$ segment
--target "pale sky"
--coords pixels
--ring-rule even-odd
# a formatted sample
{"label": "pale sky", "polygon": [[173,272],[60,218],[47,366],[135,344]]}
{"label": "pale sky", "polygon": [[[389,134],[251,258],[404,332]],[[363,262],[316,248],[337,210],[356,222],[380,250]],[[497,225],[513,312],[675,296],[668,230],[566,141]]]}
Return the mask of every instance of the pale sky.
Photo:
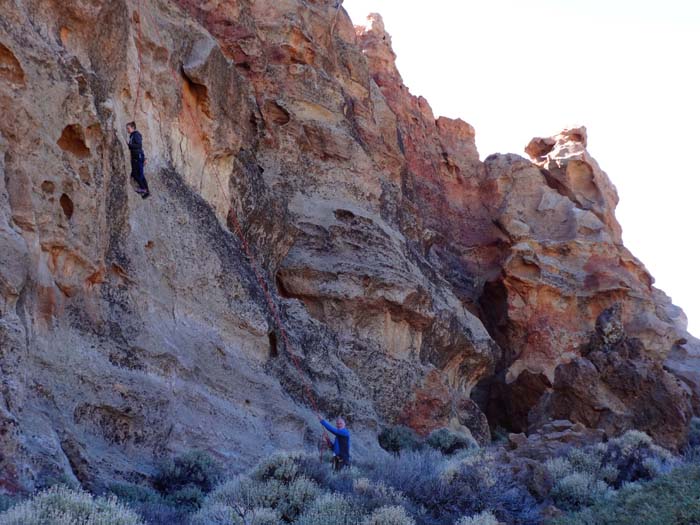
{"label": "pale sky", "polygon": [[700,0],[430,0],[345,0],[343,5],[357,25],[365,25],[369,12],[380,12],[392,37],[400,73],[412,93],[426,97],[437,116],[460,117],[475,126],[477,145],[482,159],[494,152],[526,154],[522,150],[533,136],[551,136],[566,127],[583,123],[588,129],[589,150],[616,185],[621,199],[616,214],[622,226],[625,245],[646,265],[660,287],[688,314],[690,331],[700,337],[700,285],[698,279],[700,212],[700,159],[697,154],[700,137]]}

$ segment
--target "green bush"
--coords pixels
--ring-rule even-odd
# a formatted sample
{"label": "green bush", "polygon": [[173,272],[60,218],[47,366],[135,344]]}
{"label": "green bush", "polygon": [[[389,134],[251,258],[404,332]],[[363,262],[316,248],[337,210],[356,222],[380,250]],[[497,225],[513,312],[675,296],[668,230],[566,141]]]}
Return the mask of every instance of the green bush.
{"label": "green bush", "polygon": [[700,523],[700,465],[688,465],[677,468],[670,473],[648,482],[626,484],[611,497],[599,501],[592,507],[551,520],[550,525],[670,525],[675,524],[680,525]]}
{"label": "green bush", "polygon": [[313,481],[304,476],[300,476],[286,483],[271,477],[266,480],[261,480],[259,475],[256,479],[246,476],[242,476],[218,487],[204,501],[202,507],[203,513],[212,512],[215,507],[220,514],[223,508],[230,509],[232,513],[241,516],[248,516],[262,509],[271,509],[286,521],[291,521],[298,517],[310,504],[322,494],[321,488]]}
{"label": "green bush", "polygon": [[233,508],[222,503],[211,502],[205,504],[202,508],[192,515],[189,521],[189,525],[240,525],[243,521]]}
{"label": "green bush", "polygon": [[465,517],[459,520],[455,525],[497,525],[500,523],[491,512],[485,511],[469,517]]}
{"label": "green bush", "polygon": [[434,431],[429,435],[426,441],[427,445],[442,452],[443,454],[450,455],[459,450],[474,448],[478,448],[476,441],[470,436],[457,433],[446,428],[442,428]]}
{"label": "green bush", "polygon": [[200,451],[193,451],[166,461],[160,467],[153,480],[153,485],[158,491],[167,496],[188,486],[198,487],[204,494],[210,492],[216,485],[221,477],[221,471],[218,465],[208,453]]}
{"label": "green bush", "polygon": [[409,504],[406,498],[402,492],[379,481],[374,482],[366,478],[360,478],[353,481],[353,494],[359,499],[366,510],[371,512],[381,507],[386,507],[397,506],[404,507]]}
{"label": "green bush", "polygon": [[171,492],[165,498],[166,503],[179,508],[190,511],[201,508],[205,495],[199,487],[193,485],[189,485]]}
{"label": "green bush", "polygon": [[19,502],[19,498],[17,497],[4,494],[0,494],[0,512],[7,510],[15,504]]}
{"label": "green bush", "polygon": [[318,498],[300,517],[294,524],[299,525],[356,525],[362,520],[362,516],[361,512],[356,505],[343,495],[327,493]]}
{"label": "green bush", "polygon": [[[679,462],[668,451],[655,445],[649,436],[641,432],[632,430],[606,443],[601,443],[583,448],[573,448],[563,457],[552,458],[544,463],[554,483],[554,495],[564,498],[564,503],[571,503],[574,509],[581,505],[586,505],[583,500],[590,501],[590,498],[579,498],[575,494],[581,484],[585,487],[584,478],[596,497],[602,490],[602,483],[616,489],[627,483],[652,479],[671,470]],[[572,503],[576,499],[580,501],[576,504]]]}
{"label": "green bush", "polygon": [[403,426],[392,426],[381,431],[378,436],[378,442],[381,447],[388,452],[397,453],[404,451],[417,450],[422,447],[421,441],[417,434],[410,428]]}
{"label": "green bush", "polygon": [[40,493],[31,499],[14,506],[0,515],[0,525],[144,525],[140,517],[115,500],[101,497],[96,498],[85,492],[75,491],[65,487],[57,486]]}
{"label": "green bush", "polygon": [[300,471],[299,462],[301,455],[300,453],[279,452],[263,460],[255,467],[251,473],[251,477],[256,480],[263,481],[274,479],[283,482],[290,482],[298,476]]}
{"label": "green bush", "polygon": [[366,517],[362,524],[363,525],[415,525],[415,520],[406,514],[404,507],[394,506],[386,506],[375,510],[370,516]]}
{"label": "green bush", "polygon": [[161,495],[151,487],[147,486],[129,483],[113,483],[108,486],[108,493],[113,495],[122,502],[129,503],[153,503],[160,502],[162,499]]}
{"label": "green bush", "polygon": [[596,479],[590,474],[583,472],[574,472],[557,481],[552,489],[550,495],[558,507],[567,510],[572,510],[591,505],[600,499],[608,496],[611,492],[608,486],[605,482]]}
{"label": "green bush", "polygon": [[278,512],[268,508],[258,508],[245,512],[240,511],[220,503],[215,503],[201,509],[191,517],[189,525],[277,525],[281,522],[281,517]]}
{"label": "green bush", "polygon": [[269,506],[279,511],[283,518],[289,521],[293,520],[301,514],[309,504],[323,493],[316,483],[304,477],[299,477],[284,487],[279,501],[274,505]]}

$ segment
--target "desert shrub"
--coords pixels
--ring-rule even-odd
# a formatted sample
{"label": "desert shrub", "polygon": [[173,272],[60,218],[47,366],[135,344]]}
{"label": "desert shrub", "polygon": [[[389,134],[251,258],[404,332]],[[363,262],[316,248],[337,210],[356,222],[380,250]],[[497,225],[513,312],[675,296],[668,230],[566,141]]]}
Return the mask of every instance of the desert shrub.
{"label": "desert shrub", "polygon": [[216,488],[203,502],[201,514],[213,513],[215,508],[218,513],[223,512],[223,508],[230,509],[233,514],[247,517],[257,512],[261,509],[271,509],[286,521],[293,521],[316,499],[323,493],[322,489],[313,481],[303,476],[299,476],[287,483],[271,477],[266,480],[259,479],[266,476],[259,476],[255,479],[247,476],[241,476]]}
{"label": "desert shrub", "polygon": [[244,513],[240,513],[235,509],[220,503],[215,503],[201,509],[190,518],[189,525],[278,525],[282,519],[279,513],[272,509],[266,508],[256,508]]}
{"label": "desert shrub", "polygon": [[550,525],[595,525],[599,524],[616,525],[636,525],[685,524],[700,523],[700,465],[685,465],[648,482],[639,482],[626,484],[612,496],[599,501],[591,507],[551,520]]}
{"label": "desert shrub", "polygon": [[183,508],[177,507],[163,501],[153,502],[133,503],[128,506],[141,517],[143,521],[149,525],[169,525],[186,523],[191,513],[192,509],[188,508]]}
{"label": "desert shrub", "polygon": [[366,478],[359,478],[353,482],[353,494],[367,512],[371,512],[381,507],[386,507],[395,506],[406,507],[411,505],[402,492],[381,482],[374,482]]}
{"label": "desert shrub", "polygon": [[123,483],[113,483],[108,486],[108,493],[113,495],[121,501],[125,503],[153,503],[161,501],[161,495],[151,487],[132,483]]}
{"label": "desert shrub", "polygon": [[458,521],[455,525],[497,525],[500,523],[491,512],[485,511],[478,514],[468,517],[464,517]]}
{"label": "desert shrub", "polygon": [[168,525],[185,522],[188,514],[194,509],[190,506],[179,506],[181,497],[172,497],[172,495],[165,497],[151,487],[147,486],[129,483],[113,483],[108,488],[108,494],[113,496],[133,510],[149,525]]}
{"label": "desert shrub", "polygon": [[670,472],[679,463],[670,452],[654,444],[650,437],[642,432],[631,430],[619,437],[611,440],[605,446],[606,450],[601,459],[602,466],[613,466],[617,471],[617,475],[611,484],[614,488],[619,488],[625,483],[641,480],[650,480],[662,474]]}
{"label": "desert shrub", "polygon": [[421,441],[417,434],[411,429],[407,427],[398,425],[386,428],[379,433],[378,438],[378,444],[385,450],[397,454],[403,451],[410,451],[420,449],[422,445]]}
{"label": "desert shrub", "polygon": [[362,525],[415,525],[415,520],[406,514],[405,508],[398,506],[385,506],[377,509],[369,516],[363,520]]}
{"label": "desert shrub", "polygon": [[78,524],[101,525],[144,525],[139,516],[112,498],[95,497],[85,492],[75,491],[65,487],[57,486],[40,493],[31,499],[14,506],[0,515],[0,525],[74,525]]}
{"label": "desert shrub", "polygon": [[251,472],[250,477],[259,481],[266,481],[273,479],[283,482],[290,482],[297,477],[300,471],[300,465],[301,453],[278,452],[258,463]]}
{"label": "desert shrub", "polygon": [[205,495],[199,487],[193,485],[189,485],[171,492],[165,498],[166,503],[184,510],[195,510],[201,507],[205,497]]}
{"label": "desert shrub", "polygon": [[300,517],[295,523],[297,525],[357,525],[362,519],[362,513],[352,501],[345,496],[337,494],[324,494],[315,501]]}
{"label": "desert shrub", "polygon": [[448,458],[432,448],[403,453],[399,456],[387,454],[381,460],[361,465],[365,475],[374,482],[381,482],[403,493],[409,504],[406,508],[424,525],[452,525],[462,517],[488,510],[492,511],[500,520],[509,523],[534,524],[540,522],[536,509],[536,502],[523,485],[517,482],[511,469],[507,466],[500,466],[494,454],[482,449]]}
{"label": "desert shrub", "polygon": [[574,472],[557,481],[554,485],[550,494],[556,505],[565,510],[572,510],[591,505],[601,498],[607,497],[610,493],[610,489],[606,483],[597,479],[591,474],[583,472]]}
{"label": "desert shrub", "polygon": [[450,455],[459,450],[472,448],[476,448],[479,446],[472,437],[454,432],[446,428],[442,428],[431,433],[426,440],[426,444],[431,447],[442,452],[444,454]]}
{"label": "desert shrub", "polygon": [[0,494],[0,513],[8,509],[14,505],[19,502],[19,497],[4,494]]}
{"label": "desert shrub", "polygon": [[212,502],[205,505],[190,517],[189,525],[238,525],[242,520],[235,510],[231,507],[222,503]]}
{"label": "desert shrub", "polygon": [[221,477],[221,471],[218,465],[210,455],[201,451],[191,451],[185,454],[166,461],[161,465],[153,480],[153,485],[158,491],[167,496],[189,486],[196,487],[203,493],[208,493],[215,487]]}
{"label": "desert shrub", "polygon": [[446,458],[437,451],[430,448],[417,451],[409,451],[399,455],[388,454],[376,455],[371,460],[361,465],[366,477],[373,481],[382,482],[389,486],[401,491],[410,498],[414,499],[419,498],[425,490],[424,484],[428,480],[438,479],[443,468],[446,463]]}
{"label": "desert shrub", "polygon": [[643,480],[649,480],[670,470],[679,463],[668,451],[655,445],[649,436],[641,432],[632,430],[608,442],[582,448],[572,448],[565,456],[548,460],[545,465],[555,484],[574,474],[581,474],[585,476],[575,476],[562,485],[565,490],[572,489],[575,484],[585,479],[602,482],[616,489],[627,483]]}
{"label": "desert shrub", "polygon": [[277,525],[281,522],[281,517],[278,512],[273,509],[267,508],[255,508],[250,514],[250,516],[245,523],[240,525]]}
{"label": "desert shrub", "polygon": [[442,488],[436,501],[430,501],[431,496],[426,497],[423,504],[437,516],[441,513],[453,522],[463,516],[490,510],[501,521],[509,523],[534,524],[540,521],[536,511],[536,502],[525,486],[516,480],[512,471],[507,465],[501,465],[491,454],[478,454],[464,459],[453,472],[443,476]]}
{"label": "desert shrub", "polygon": [[573,473],[574,469],[570,461],[565,457],[555,457],[545,461],[545,467],[552,478],[554,482],[558,481]]}
{"label": "desert shrub", "polygon": [[291,521],[301,514],[309,504],[322,494],[322,491],[315,482],[302,477],[296,479],[286,486],[282,496],[278,502],[272,507],[277,509],[285,519]]}

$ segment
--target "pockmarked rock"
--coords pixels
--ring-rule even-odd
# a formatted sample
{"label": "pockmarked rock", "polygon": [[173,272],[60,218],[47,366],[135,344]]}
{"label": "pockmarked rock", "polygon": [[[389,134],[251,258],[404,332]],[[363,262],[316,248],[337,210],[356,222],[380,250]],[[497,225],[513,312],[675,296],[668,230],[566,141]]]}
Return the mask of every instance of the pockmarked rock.
{"label": "pockmarked rock", "polygon": [[[313,447],[319,435],[315,411],[346,417],[358,450],[376,446],[376,429],[402,423],[425,435],[443,426],[468,432],[483,445],[498,425],[516,433],[552,435],[560,418],[572,421],[571,437],[640,428],[674,449],[682,446],[691,412],[699,406],[698,346],[680,309],[657,288],[643,265],[623,245],[615,211],[618,197],[611,180],[588,153],[586,128],[572,128],[528,144],[529,159],[514,154],[479,157],[473,126],[462,120],[435,116],[428,102],[405,87],[384,21],[376,13],[358,28],[336,0],[239,0],[231,2],[42,2],[22,0],[4,4],[0,29],[0,110],[0,124],[0,492],[30,491],[62,478],[97,491],[115,480],[146,478],[162,458],[194,448],[211,452],[228,468],[242,470],[274,450]],[[151,197],[145,201],[131,189],[125,124],[133,120],[143,135]]]}

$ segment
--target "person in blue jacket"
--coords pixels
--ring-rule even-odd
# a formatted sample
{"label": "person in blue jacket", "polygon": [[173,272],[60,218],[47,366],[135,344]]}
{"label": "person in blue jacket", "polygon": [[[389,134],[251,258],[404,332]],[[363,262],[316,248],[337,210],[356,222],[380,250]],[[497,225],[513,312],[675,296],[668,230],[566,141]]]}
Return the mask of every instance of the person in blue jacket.
{"label": "person in blue jacket", "polygon": [[128,144],[131,160],[131,176],[136,182],[138,186],[136,190],[144,199],[150,196],[148,185],[144,175],[144,165],[146,161],[144,152],[142,135],[136,129],[136,125],[134,121],[127,123],[127,131],[129,135]]}
{"label": "person in blue jacket", "polygon": [[322,418],[320,422],[324,428],[336,436],[332,444],[334,456],[333,461],[335,471],[350,466],[350,434],[343,418],[339,417],[336,420],[336,428]]}

